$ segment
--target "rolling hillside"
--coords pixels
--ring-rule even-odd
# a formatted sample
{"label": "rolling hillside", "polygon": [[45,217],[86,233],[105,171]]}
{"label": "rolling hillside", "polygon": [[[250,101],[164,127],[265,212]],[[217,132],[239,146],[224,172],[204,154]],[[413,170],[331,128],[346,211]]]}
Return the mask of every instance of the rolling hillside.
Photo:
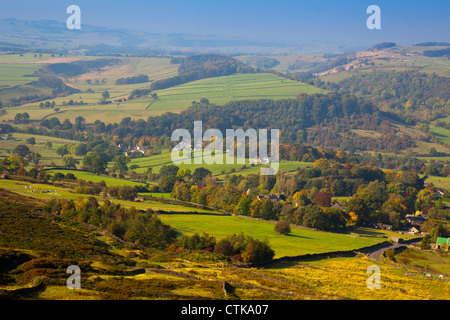
{"label": "rolling hillside", "polygon": [[[149,84],[116,85],[110,81],[104,84],[82,84],[80,77],[72,81],[83,91],[68,96],[51,99],[59,109],[58,113],[51,109],[41,109],[38,103],[31,103],[16,107],[7,109],[7,113],[0,118],[6,120],[14,119],[16,114],[27,112],[32,120],[40,120],[44,118],[55,117],[62,121],[66,119],[74,120],[78,116],[84,117],[89,124],[99,119],[107,123],[120,122],[122,118],[129,117],[133,119],[146,119],[150,116],[160,115],[168,111],[173,112],[178,112],[188,108],[193,101],[199,101],[203,98],[209,99],[210,103],[223,104],[231,101],[249,99],[273,99],[294,98],[300,93],[312,94],[317,93],[325,93],[326,91],[307,84],[285,79],[275,75],[266,73],[256,74],[240,74],[199,80],[162,90],[156,90],[157,99],[147,96],[123,102],[116,102],[106,105],[100,103],[102,92],[109,91],[111,101],[116,101],[120,99],[126,99],[134,89],[148,88]],[[148,72],[155,70],[155,79],[166,74],[167,69],[160,64],[154,64],[154,69],[149,67]],[[63,105],[70,101],[83,101],[84,105]],[[111,68],[111,72],[118,72],[123,66]],[[102,79],[104,74],[100,74],[98,78]],[[94,77],[91,75],[84,75],[83,77]],[[89,88],[94,92],[87,92]],[[136,70],[141,73],[141,68]]]}

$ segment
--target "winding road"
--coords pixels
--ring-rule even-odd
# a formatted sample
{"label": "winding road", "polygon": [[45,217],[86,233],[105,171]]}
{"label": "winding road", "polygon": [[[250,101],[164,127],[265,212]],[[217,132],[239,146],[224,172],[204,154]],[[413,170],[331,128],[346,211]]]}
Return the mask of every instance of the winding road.
{"label": "winding road", "polygon": [[421,241],[420,237],[419,239],[415,240],[417,241],[406,243],[397,243],[391,244],[391,245],[374,251],[367,254],[368,257],[375,260],[379,261],[380,260],[380,256],[386,251],[392,249],[402,247],[407,247],[419,241]]}

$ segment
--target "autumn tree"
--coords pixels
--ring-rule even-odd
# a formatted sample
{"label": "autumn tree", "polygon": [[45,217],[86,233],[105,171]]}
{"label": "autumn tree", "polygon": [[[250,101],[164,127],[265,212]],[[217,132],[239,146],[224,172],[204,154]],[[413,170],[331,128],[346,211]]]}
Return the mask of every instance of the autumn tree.
{"label": "autumn tree", "polygon": [[322,192],[318,191],[314,196],[314,203],[317,205],[324,207],[330,207],[331,205],[331,193],[329,192]]}
{"label": "autumn tree", "polygon": [[291,231],[290,225],[289,222],[282,220],[276,223],[274,228],[275,232],[282,235],[286,235],[290,233]]}

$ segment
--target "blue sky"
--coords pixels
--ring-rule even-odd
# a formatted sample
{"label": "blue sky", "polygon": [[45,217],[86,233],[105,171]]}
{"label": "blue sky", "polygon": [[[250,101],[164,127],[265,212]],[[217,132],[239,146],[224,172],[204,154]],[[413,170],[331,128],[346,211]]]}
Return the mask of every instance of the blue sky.
{"label": "blue sky", "polygon": [[[195,0],[165,0],[161,1],[145,0],[108,1],[102,0],[13,0],[0,3],[0,18],[10,18],[40,20],[45,19],[55,20],[63,22],[67,19],[66,8],[73,3],[81,7],[82,24],[143,30],[156,33],[174,33],[211,34],[228,37],[258,40],[287,42],[310,41],[361,41],[373,43],[384,41],[392,41],[401,44],[410,44],[426,41],[450,41],[450,0],[375,0],[371,1],[361,0]],[[381,8],[381,30],[367,30],[366,21],[369,16],[366,12],[367,7],[374,4]]]}

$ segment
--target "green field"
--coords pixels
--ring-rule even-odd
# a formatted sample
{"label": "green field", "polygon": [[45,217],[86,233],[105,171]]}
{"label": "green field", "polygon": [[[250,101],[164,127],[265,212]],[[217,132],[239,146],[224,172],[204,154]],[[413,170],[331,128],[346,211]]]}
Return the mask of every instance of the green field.
{"label": "green field", "polygon": [[[85,198],[92,197],[92,195],[74,193],[71,189],[58,187],[46,184],[34,184],[27,182],[0,179],[0,188],[1,188],[27,196],[46,201],[48,201],[54,198],[63,198],[69,200],[76,200],[79,198]],[[139,210],[144,210],[151,209],[155,211],[161,210],[165,211],[186,212],[211,213],[212,211],[193,207],[188,207],[180,205],[163,203],[155,201],[146,201],[138,202],[114,199],[110,199],[108,200],[128,208],[134,207]],[[101,204],[104,199],[100,196],[94,196]]]}
{"label": "green field", "polygon": [[439,254],[435,252],[425,251],[409,248],[409,249],[395,256],[395,258],[398,262],[410,265],[416,267],[422,268],[427,271],[437,272],[446,274],[450,276],[450,255],[446,254]]}
{"label": "green field", "polygon": [[450,189],[450,179],[449,177],[445,177],[429,176],[426,180],[425,182],[428,183],[432,183],[435,187],[447,189]]}
{"label": "green field", "polygon": [[450,145],[450,130],[445,128],[433,126],[430,126],[430,129],[437,138],[444,143]]}
{"label": "green field", "polygon": [[192,82],[163,90],[155,91],[158,95],[158,100],[151,105],[150,109],[155,110],[174,108],[183,109],[193,101],[203,98],[207,98],[211,103],[218,104],[223,104],[234,100],[253,99],[275,99],[294,98],[300,93],[314,94],[315,93],[326,93],[326,91],[306,84],[282,78],[272,74],[259,73],[257,74],[239,74],[228,76],[204,79]]}
{"label": "green field", "polygon": [[36,77],[32,77],[28,76],[31,75],[43,65],[37,64],[0,64],[0,87],[16,86],[25,84],[39,79]]}
{"label": "green field", "polygon": [[38,80],[38,77],[33,74],[41,68],[50,63],[78,60],[82,58],[66,57],[56,57],[49,54],[41,54],[41,55],[30,53],[25,54],[0,54],[0,102],[7,103],[11,99],[25,96],[40,95],[50,95],[51,93],[49,88],[44,88],[38,85],[30,84],[32,82]]}
{"label": "green field", "polygon": [[[52,99],[60,110],[56,112],[51,109],[39,109],[39,103],[31,103],[16,107],[7,109],[8,113],[0,117],[1,120],[12,120],[17,113],[27,112],[32,120],[40,120],[46,117],[57,117],[61,121],[65,119],[73,120],[79,116],[83,116],[87,122],[91,123],[98,119],[108,123],[118,122],[125,117],[130,117],[134,119],[146,119],[150,116],[160,115],[166,112],[179,112],[189,107],[193,101],[198,101],[203,98],[207,98],[211,103],[222,104],[235,100],[252,99],[273,99],[294,98],[300,93],[312,94],[317,93],[326,93],[326,91],[306,84],[282,78],[272,74],[242,74],[204,79],[187,83],[167,89],[155,91],[159,97],[156,101],[149,96],[123,102],[112,103],[105,105],[99,104],[102,92],[108,89],[111,101],[128,97],[132,90],[137,89],[148,88],[150,83],[142,84],[116,85],[109,80],[104,83],[88,85],[84,82],[88,79],[94,80],[93,76],[101,79],[109,74],[106,72],[99,75],[85,75],[74,80],[72,84],[81,90],[81,92],[64,97]],[[166,63],[159,67],[155,62],[155,78],[160,78],[173,72]],[[125,74],[116,74],[118,70],[110,71],[117,77],[129,76],[128,73],[135,72],[139,73],[139,62],[133,67],[129,66],[124,70]],[[63,106],[63,102],[71,101],[83,101],[87,105],[71,106]],[[88,88],[93,89],[93,93],[87,93]],[[152,67],[148,66],[146,70],[150,71]]]}
{"label": "green field", "polygon": [[[192,174],[196,168],[203,167],[211,171],[212,175],[222,179],[229,174],[240,174],[244,176],[251,174],[259,174],[263,165],[257,164],[253,166],[249,163],[249,159],[245,159],[245,169],[243,164],[226,164],[226,155],[224,155],[223,164],[215,164],[209,165],[205,163],[195,165],[193,159],[191,164],[181,164],[176,162],[172,162],[171,153],[167,150],[160,154],[151,156],[132,159],[128,166],[135,165],[140,167],[134,170],[138,173],[145,173],[150,167],[153,173],[158,173],[161,167],[165,165],[176,165],[180,168],[185,168],[190,169]],[[296,170],[298,167],[303,168],[311,166],[312,164],[307,162],[287,161],[280,161],[280,172],[287,172]]]}
{"label": "green field", "polygon": [[84,171],[71,170],[59,169],[54,169],[45,171],[53,176],[57,171],[64,174],[71,173],[78,179],[84,180],[88,182],[98,183],[104,181],[107,186],[129,186],[146,185],[144,184],[128,180],[116,178],[104,175],[96,175],[96,174]]}
{"label": "green field", "polygon": [[160,219],[165,223],[169,224],[183,234],[188,235],[207,233],[219,239],[223,238],[234,233],[238,233],[242,232],[259,239],[267,238],[270,244],[275,251],[275,257],[292,256],[306,254],[345,250],[350,250],[372,245],[386,240],[386,238],[365,237],[361,237],[344,234],[322,232],[299,228],[291,227],[291,233],[285,236],[274,233],[274,223],[267,221],[256,220],[244,217],[234,216],[185,215],[159,215]]}
{"label": "green field", "polygon": [[[50,165],[53,163],[56,165],[62,165],[61,155],[60,157],[56,152],[57,148],[64,144],[80,143],[79,142],[71,140],[53,137],[30,134],[20,133],[12,133],[13,140],[0,140],[0,159],[4,158],[9,156],[11,151],[18,145],[25,144],[32,152],[36,152],[40,153],[42,157],[40,161],[40,165]],[[26,142],[26,139],[31,138],[29,137],[34,137],[36,141],[36,145],[31,145]],[[45,144],[48,142],[52,142],[52,147],[48,148]],[[75,159],[81,160],[81,157],[74,156]]]}

